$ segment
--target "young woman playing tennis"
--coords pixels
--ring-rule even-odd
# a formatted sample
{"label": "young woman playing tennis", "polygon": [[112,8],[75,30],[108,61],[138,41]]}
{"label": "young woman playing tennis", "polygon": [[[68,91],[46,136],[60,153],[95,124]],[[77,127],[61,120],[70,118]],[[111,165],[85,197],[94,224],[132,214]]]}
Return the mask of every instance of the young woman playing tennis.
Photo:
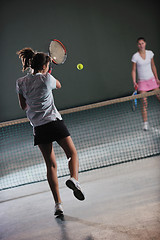
{"label": "young woman playing tennis", "polygon": [[[132,77],[133,83],[135,88],[138,88],[139,93],[143,93],[151,90],[155,90],[159,89],[160,83],[159,79],[158,78],[157,72],[153,57],[154,55],[152,51],[148,50],[146,50],[146,40],[142,37],[141,37],[137,39],[138,52],[137,52],[133,55],[131,60],[132,62]],[[143,98],[142,101],[142,115],[144,124],[143,128],[144,130],[148,130],[147,110],[147,98]],[[136,70],[137,68],[138,79],[138,83],[136,80]],[[158,100],[160,101],[160,96],[157,95]]]}
{"label": "young woman playing tennis", "polygon": [[38,145],[39,148],[44,158],[46,164],[47,170],[47,179],[55,201],[55,215],[63,214],[63,210],[59,190],[57,174],[57,165],[53,148],[52,142],[55,141],[61,146],[65,153],[69,161],[70,179],[66,181],[66,185],[73,190],[75,197],[80,200],[84,200],[84,195],[81,190],[78,180],[78,176],[79,162],[76,149],[73,142],[71,137],[64,123],[60,114],[57,110],[55,106],[53,97],[52,90],[61,88],[61,85],[59,81],[55,79],[52,75],[48,73],[50,61],[51,61],[50,57],[44,53],[36,53],[30,48],[24,48],[17,53],[22,62],[23,67],[23,71],[31,67],[33,69],[33,73],[25,75],[25,76],[17,80],[16,85],[19,101],[20,107],[25,110],[28,118],[34,130],[34,145]]}

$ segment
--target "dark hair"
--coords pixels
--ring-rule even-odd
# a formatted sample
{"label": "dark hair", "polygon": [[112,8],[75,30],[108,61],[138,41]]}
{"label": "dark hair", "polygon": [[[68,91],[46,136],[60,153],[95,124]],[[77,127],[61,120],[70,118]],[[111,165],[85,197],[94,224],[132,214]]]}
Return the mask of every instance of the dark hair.
{"label": "dark hair", "polygon": [[23,67],[23,71],[24,71],[28,68],[30,67],[35,70],[33,71],[38,71],[43,69],[43,65],[47,65],[47,63],[51,61],[50,57],[46,54],[42,52],[37,52],[37,53],[32,50],[34,49],[28,48],[23,48],[23,49],[17,52],[17,53],[21,59]]}
{"label": "dark hair", "polygon": [[145,43],[146,41],[144,37],[140,37],[137,39],[137,43],[141,40],[143,40]]}

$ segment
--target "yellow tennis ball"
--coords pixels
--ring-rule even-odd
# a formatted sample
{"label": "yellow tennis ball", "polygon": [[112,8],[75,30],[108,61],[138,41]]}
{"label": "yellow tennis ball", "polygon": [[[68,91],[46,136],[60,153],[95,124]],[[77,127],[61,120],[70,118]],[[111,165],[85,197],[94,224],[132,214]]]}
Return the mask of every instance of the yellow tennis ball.
{"label": "yellow tennis ball", "polygon": [[77,68],[78,70],[82,70],[83,68],[83,64],[79,63],[78,65],[77,63]]}

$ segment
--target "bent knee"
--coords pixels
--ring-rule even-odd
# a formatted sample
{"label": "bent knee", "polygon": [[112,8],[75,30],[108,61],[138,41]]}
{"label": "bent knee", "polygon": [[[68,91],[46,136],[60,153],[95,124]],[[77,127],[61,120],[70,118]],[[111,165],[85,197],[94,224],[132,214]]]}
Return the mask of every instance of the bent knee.
{"label": "bent knee", "polygon": [[49,160],[51,161],[47,161],[46,164],[48,169],[54,168],[57,169],[57,165],[56,161]]}

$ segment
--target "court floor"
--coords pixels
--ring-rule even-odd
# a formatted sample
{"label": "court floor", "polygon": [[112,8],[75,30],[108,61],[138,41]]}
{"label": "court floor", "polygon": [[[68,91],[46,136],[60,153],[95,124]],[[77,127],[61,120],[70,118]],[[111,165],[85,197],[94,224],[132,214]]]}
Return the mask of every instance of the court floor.
{"label": "court floor", "polygon": [[64,214],[64,218],[54,218],[54,205],[51,194],[47,182],[42,182],[5,190],[0,192],[0,239],[3,240],[160,240],[160,156],[158,156],[144,159],[82,173],[78,176],[82,187],[86,195],[86,200],[81,202],[74,198],[71,190],[66,187],[64,183],[66,178],[59,178],[61,196],[63,201]]}

